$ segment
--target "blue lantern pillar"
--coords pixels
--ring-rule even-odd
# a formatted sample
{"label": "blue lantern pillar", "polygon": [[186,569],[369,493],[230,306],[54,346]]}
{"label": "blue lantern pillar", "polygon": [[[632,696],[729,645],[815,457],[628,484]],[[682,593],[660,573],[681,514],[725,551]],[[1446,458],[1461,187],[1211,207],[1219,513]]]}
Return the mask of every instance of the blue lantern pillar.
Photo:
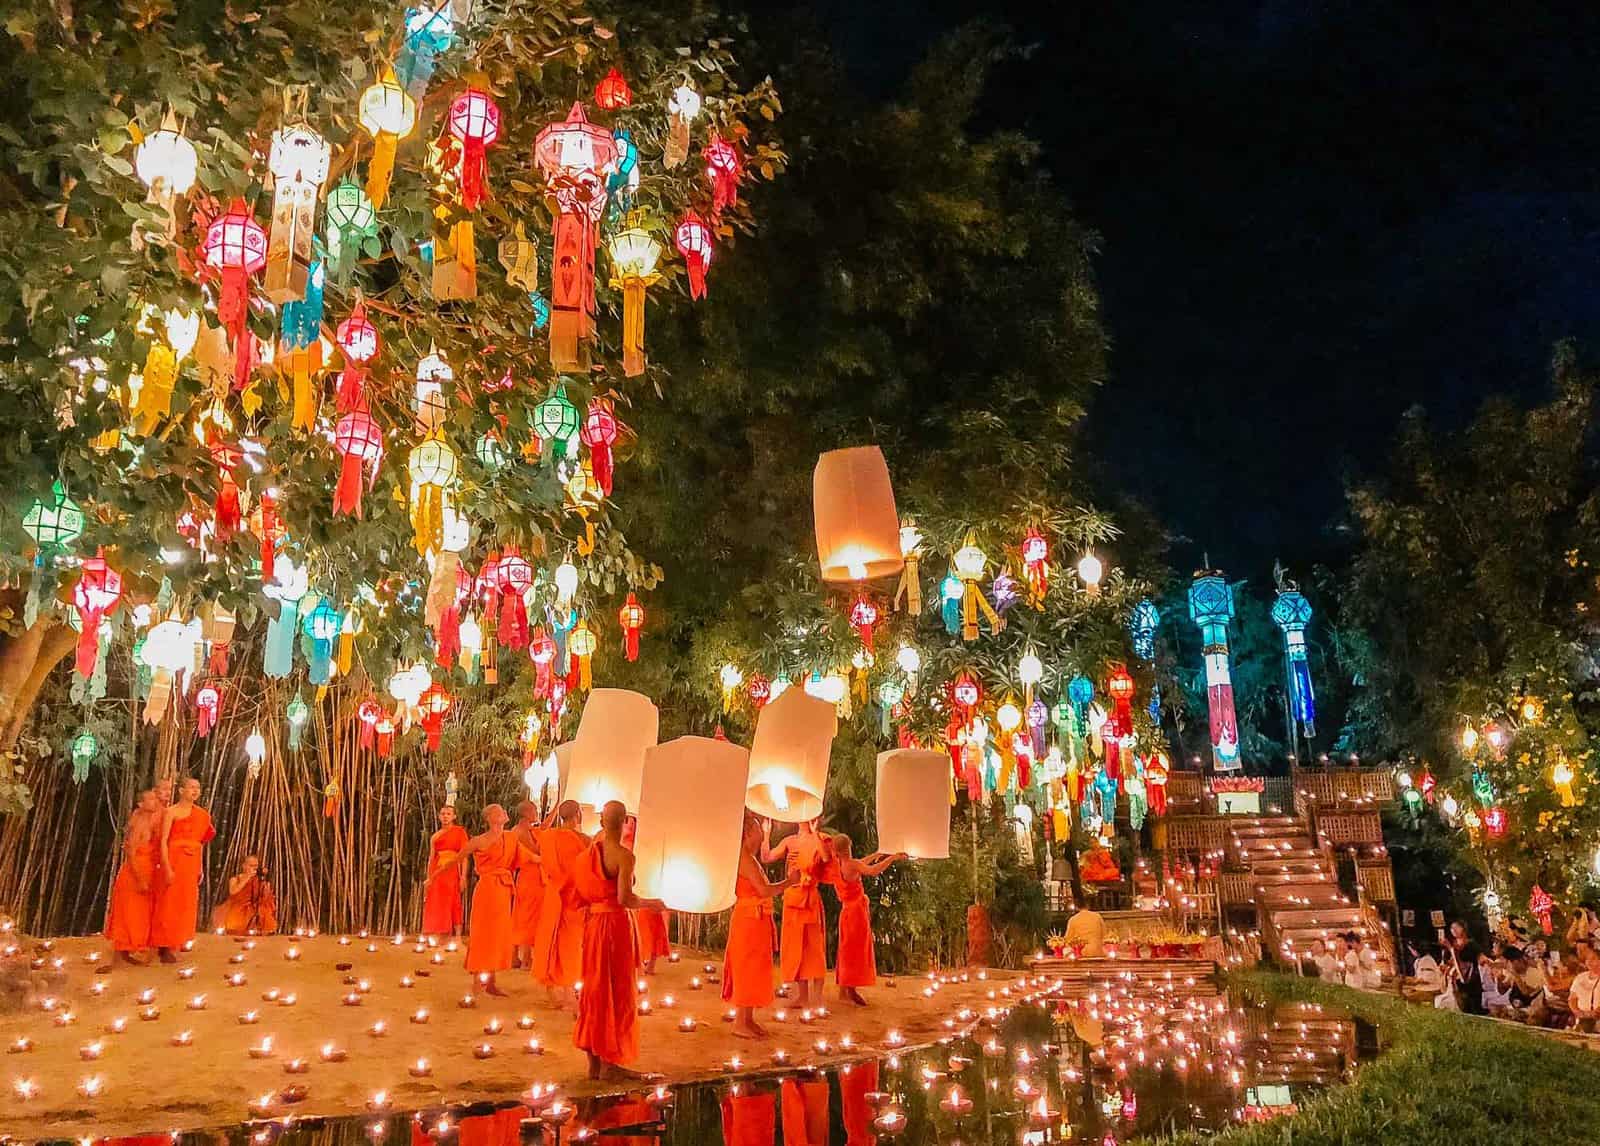
{"label": "blue lantern pillar", "polygon": [[1305,597],[1292,587],[1280,589],[1272,611],[1273,620],[1283,632],[1285,645],[1286,696],[1287,720],[1291,753],[1297,763],[1299,759],[1299,738],[1304,737],[1308,746],[1315,734],[1315,703],[1305,640],[1305,630],[1312,616],[1312,609]]}
{"label": "blue lantern pillar", "polygon": [[1201,571],[1196,574],[1189,591],[1188,599],[1191,618],[1201,630],[1207,694],[1209,725],[1214,767],[1220,771],[1238,771],[1241,767],[1239,737],[1231,677],[1227,626],[1235,613],[1231,588],[1219,571]]}

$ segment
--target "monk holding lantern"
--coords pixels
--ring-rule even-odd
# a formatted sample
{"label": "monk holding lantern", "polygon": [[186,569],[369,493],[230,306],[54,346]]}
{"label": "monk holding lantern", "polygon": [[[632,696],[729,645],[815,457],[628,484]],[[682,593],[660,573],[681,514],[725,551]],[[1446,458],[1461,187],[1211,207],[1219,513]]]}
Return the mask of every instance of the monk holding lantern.
{"label": "monk holding lantern", "polygon": [[860,860],[853,858],[851,840],[841,832],[830,837],[835,859],[829,866],[828,876],[840,899],[838,946],[835,963],[835,975],[841,998],[860,1006],[868,1005],[858,990],[876,983],[874,940],[869,903],[863,884],[863,877],[879,875],[896,861],[908,858],[903,852],[890,855],[879,853]]}
{"label": "monk holding lantern", "polygon": [[724,964],[722,998],[736,1009],[732,1033],[741,1038],[765,1038],[768,1032],[754,1018],[755,1008],[770,1005],[774,997],[772,957],[777,942],[772,909],[772,897],[791,888],[799,877],[792,873],[778,883],[769,882],[759,858],[768,830],[757,816],[746,815],[736,882],[736,901],[732,912]]}
{"label": "monk holding lantern", "polygon": [[[767,843],[761,854],[762,863],[784,862],[792,881],[784,892],[784,908],[780,939],[780,967],[783,981],[799,984],[801,1008],[821,1007],[826,971],[823,906],[819,889],[832,856],[828,840],[817,832],[817,819],[800,822],[798,831],[782,840],[775,848]],[[770,820],[765,827],[770,840]]]}

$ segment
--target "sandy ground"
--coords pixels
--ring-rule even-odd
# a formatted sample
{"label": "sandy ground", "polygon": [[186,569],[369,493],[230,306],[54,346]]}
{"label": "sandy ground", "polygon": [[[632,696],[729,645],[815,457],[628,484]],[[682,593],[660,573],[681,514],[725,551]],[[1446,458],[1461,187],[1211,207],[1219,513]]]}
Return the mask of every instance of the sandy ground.
{"label": "sandy ground", "polygon": [[[414,940],[274,936],[250,942],[203,935],[177,966],[113,964],[109,945],[97,939],[59,939],[43,957],[61,960],[67,981],[54,1005],[0,1019],[0,1135],[23,1139],[118,1135],[233,1124],[250,1117],[252,1100],[298,1083],[309,1091],[304,1101],[275,1112],[314,1115],[361,1113],[374,1092],[385,1090],[395,1110],[463,1100],[515,1098],[535,1083],[554,1083],[574,1097],[619,1087],[588,1083],[584,1057],[571,1043],[572,1017],[551,1004],[525,971],[500,975],[508,999],[476,994],[470,1007],[460,1005],[473,983],[462,968],[463,951],[418,951]],[[1007,973],[934,985],[925,977],[884,980],[866,992],[869,1008],[838,1003],[829,984],[829,1016],[804,1025],[793,1009],[784,1023],[766,1022],[773,1038],[758,1043],[732,1037],[717,983],[690,983],[721,956],[683,951],[676,965],[662,961],[648,983],[639,1068],[675,1081],[728,1076],[734,1055],[745,1069],[771,1067],[780,1048],[792,1064],[838,1061],[892,1045],[891,1030],[910,1044],[932,1042],[959,1009],[989,1005]],[[349,1056],[342,1062],[322,1062],[321,1051],[327,1044]],[[100,1079],[99,1093],[85,1098],[79,1088],[92,1075]],[[249,1050],[271,1037],[271,1057],[252,1058]],[[431,1075],[412,1078],[409,1068],[425,1056]],[[159,1015],[141,1019],[145,991]],[[85,1061],[80,1049],[98,1043],[101,1057]],[[305,1059],[305,1074],[287,1073],[287,1062]],[[685,1015],[699,1021],[694,1032],[679,1031]],[[429,1012],[425,1025],[410,1021],[420,1008]],[[539,1039],[542,1054],[527,1053],[529,1039]],[[31,1040],[31,1050],[13,1051],[18,1038]],[[382,1037],[370,1032],[380,1019],[388,1028]],[[244,1026],[240,1015],[254,1011],[258,1019]],[[189,1045],[174,1045],[174,1038],[188,1031]],[[482,1060],[474,1052],[487,1045],[493,1054]],[[497,1019],[499,1034],[484,1030]]]}

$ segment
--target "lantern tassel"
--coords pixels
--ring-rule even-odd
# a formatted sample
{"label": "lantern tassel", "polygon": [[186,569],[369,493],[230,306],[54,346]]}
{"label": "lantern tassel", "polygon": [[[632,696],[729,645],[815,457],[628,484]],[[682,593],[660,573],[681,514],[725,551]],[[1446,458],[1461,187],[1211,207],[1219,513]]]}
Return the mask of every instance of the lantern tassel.
{"label": "lantern tassel", "polygon": [[162,342],[154,341],[151,345],[144,365],[143,382],[133,413],[138,420],[138,432],[144,435],[152,433],[161,420],[169,414],[171,400],[178,370],[178,361],[172,349]]}
{"label": "lantern tassel", "polygon": [[360,518],[362,509],[363,463],[359,456],[352,452],[343,455],[339,479],[336,486],[333,504],[333,512],[335,516],[350,514]]}
{"label": "lantern tassel", "polygon": [[466,210],[473,211],[480,205],[487,191],[487,159],[485,143],[481,137],[469,137],[462,142],[459,176],[461,203]]}
{"label": "lantern tassel", "polygon": [[311,382],[311,373],[313,349],[299,347],[288,354],[288,365],[291,378],[293,402],[291,426],[293,430],[309,432],[314,429],[318,403]]}
{"label": "lantern tassel", "polygon": [[625,377],[634,377],[643,373],[646,366],[646,358],[644,350],[644,334],[646,287],[644,280],[636,276],[631,276],[623,281],[623,364]]}
{"label": "lantern tassel", "polygon": [[461,653],[460,628],[460,617],[456,606],[452,604],[443,611],[435,628],[436,660],[441,667],[449,670]]}
{"label": "lantern tassel", "polygon": [[220,484],[215,508],[214,527],[218,542],[224,542],[240,528],[243,520],[239,488],[227,465],[219,465]]}
{"label": "lantern tassel", "polygon": [[424,555],[431,550],[438,550],[441,546],[443,531],[444,490],[440,487],[429,483],[423,483],[414,490],[411,517],[414,533],[414,545],[419,555]]}
{"label": "lantern tassel", "polygon": [[347,357],[341,375],[336,399],[339,412],[344,413],[357,409],[363,405],[365,368],[361,363]]}
{"label": "lantern tassel", "polygon": [[528,644],[528,627],[526,610],[522,595],[513,589],[503,590],[503,597],[499,611],[498,638],[500,643],[512,649],[521,649]]}
{"label": "lantern tassel", "polygon": [[380,209],[387,197],[398,145],[398,136],[388,132],[380,132],[375,136],[373,154],[368,170],[366,193],[374,211]]}

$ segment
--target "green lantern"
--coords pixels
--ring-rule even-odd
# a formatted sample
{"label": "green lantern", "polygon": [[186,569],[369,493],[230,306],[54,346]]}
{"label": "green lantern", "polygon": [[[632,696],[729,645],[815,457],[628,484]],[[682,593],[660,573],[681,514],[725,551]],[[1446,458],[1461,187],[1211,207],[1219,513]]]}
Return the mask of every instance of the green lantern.
{"label": "green lantern", "polygon": [[289,728],[288,746],[292,750],[299,750],[304,729],[309,719],[309,707],[298,693],[288,704],[286,710],[286,718]]}
{"label": "green lantern", "polygon": [[475,447],[475,456],[486,471],[492,475],[500,472],[509,464],[510,458],[498,436],[491,432],[480,436]]}
{"label": "green lantern", "polygon": [[540,439],[545,442],[557,441],[562,443],[564,456],[572,456],[579,424],[579,412],[566,396],[564,385],[557,383],[553,392],[536,406],[533,429]]}
{"label": "green lantern", "polygon": [[84,728],[71,740],[70,749],[73,766],[73,782],[81,783],[87,776],[89,767],[98,754],[99,744],[96,736],[89,729]]}
{"label": "green lantern", "polygon": [[346,177],[326,195],[325,224],[325,244],[329,257],[331,272],[336,282],[345,282],[365,243],[377,234],[375,210],[362,188]]}
{"label": "green lantern", "polygon": [[25,531],[38,547],[42,564],[45,557],[68,550],[82,534],[85,518],[80,507],[68,495],[60,480],[53,483],[50,498],[37,498],[23,516],[22,524]]}

